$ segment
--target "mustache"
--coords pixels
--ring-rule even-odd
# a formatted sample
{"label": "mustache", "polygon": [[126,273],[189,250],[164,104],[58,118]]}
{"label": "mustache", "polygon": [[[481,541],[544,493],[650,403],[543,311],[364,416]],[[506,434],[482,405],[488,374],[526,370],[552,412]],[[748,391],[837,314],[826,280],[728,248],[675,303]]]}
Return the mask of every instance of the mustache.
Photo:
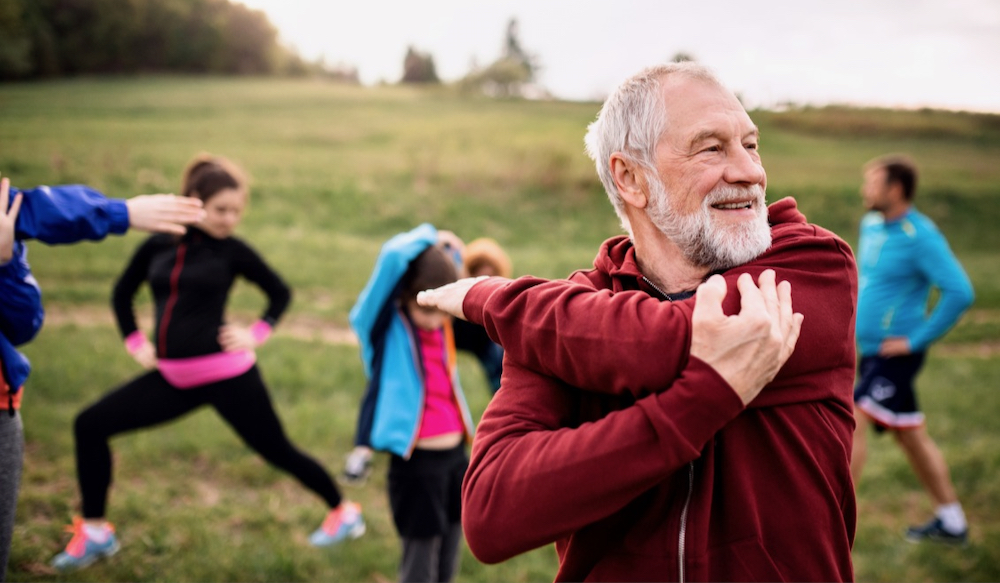
{"label": "mustache", "polygon": [[766,194],[764,188],[759,184],[755,184],[747,186],[725,185],[714,188],[705,198],[703,204],[705,207],[724,202],[749,198],[758,204],[763,205],[766,198]]}

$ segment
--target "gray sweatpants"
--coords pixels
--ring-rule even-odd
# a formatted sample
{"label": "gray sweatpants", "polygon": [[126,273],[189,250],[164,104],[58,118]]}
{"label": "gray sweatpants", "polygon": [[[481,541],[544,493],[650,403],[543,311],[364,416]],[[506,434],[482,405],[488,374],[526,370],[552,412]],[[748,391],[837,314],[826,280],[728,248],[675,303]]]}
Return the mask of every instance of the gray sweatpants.
{"label": "gray sweatpants", "polygon": [[0,582],[4,581],[12,540],[15,510],[17,501],[23,461],[24,447],[23,427],[20,415],[16,413],[11,417],[9,410],[0,410]]}
{"label": "gray sweatpants", "polygon": [[450,527],[448,532],[441,536],[418,538],[402,537],[403,555],[399,571],[399,583],[450,583],[457,573],[460,559],[459,549],[462,538],[462,530],[461,523],[455,523]]}

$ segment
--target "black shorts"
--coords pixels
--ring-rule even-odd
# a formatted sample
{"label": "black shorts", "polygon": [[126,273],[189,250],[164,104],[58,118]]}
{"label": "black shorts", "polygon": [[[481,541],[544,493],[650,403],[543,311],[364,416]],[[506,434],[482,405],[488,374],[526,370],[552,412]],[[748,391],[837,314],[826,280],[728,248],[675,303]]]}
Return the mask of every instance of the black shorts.
{"label": "black shorts", "polygon": [[924,422],[924,415],[919,409],[913,384],[914,379],[923,364],[925,356],[923,352],[903,356],[887,358],[876,356],[863,357],[859,365],[858,381],[854,390],[855,407],[861,410],[875,421],[875,430],[881,432],[888,428],[901,429],[920,427]]}
{"label": "black shorts", "polygon": [[388,476],[389,499],[394,522],[400,537],[423,538],[445,535],[454,524],[461,522],[461,485],[469,463],[464,444],[448,450],[414,450],[409,460],[396,455],[391,458]]}

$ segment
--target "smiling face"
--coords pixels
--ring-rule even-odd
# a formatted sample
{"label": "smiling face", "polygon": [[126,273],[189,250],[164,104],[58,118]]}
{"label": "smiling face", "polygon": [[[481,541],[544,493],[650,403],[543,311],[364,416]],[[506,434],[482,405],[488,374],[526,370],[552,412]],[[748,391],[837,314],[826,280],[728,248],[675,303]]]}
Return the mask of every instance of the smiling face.
{"label": "smiling face", "polygon": [[719,269],[744,263],[764,252],[769,247],[771,239],[765,201],[766,176],[758,152],[758,131],[735,96],[724,88],[702,80],[681,77],[664,79],[662,89],[668,127],[657,145],[655,154],[656,176],[647,176],[649,204],[647,210],[650,221],[695,265]]}
{"label": "smiling face", "polygon": [[205,218],[197,226],[212,237],[218,239],[223,239],[232,235],[241,220],[246,205],[247,197],[246,191],[241,188],[226,188],[217,192],[204,202]]}

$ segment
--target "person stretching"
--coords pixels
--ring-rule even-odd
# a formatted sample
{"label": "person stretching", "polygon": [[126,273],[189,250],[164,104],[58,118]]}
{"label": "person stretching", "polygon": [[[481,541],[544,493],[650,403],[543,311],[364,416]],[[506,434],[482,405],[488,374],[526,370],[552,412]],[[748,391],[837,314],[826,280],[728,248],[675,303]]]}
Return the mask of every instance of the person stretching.
{"label": "person stretching", "polygon": [[[291,474],[325,501],[331,510],[310,541],[320,547],[363,535],[365,528],[359,505],[343,500],[332,478],[316,461],[296,448],[288,439],[277,416],[256,363],[254,348],[264,342],[291,300],[290,289],[247,243],[233,236],[247,202],[248,192],[241,170],[225,158],[203,155],[194,159],[184,174],[183,195],[202,199],[207,216],[183,236],[153,235],[139,247],[115,286],[113,296],[114,312],[128,352],[149,371],[112,391],[77,415],[74,426],[77,470],[84,518],[74,518],[73,539],[51,562],[59,571],[83,567],[120,549],[113,525],[106,520],[106,499],[112,476],[109,437],[174,420],[203,405],[212,405],[248,445],[275,466]],[[267,294],[268,304],[261,319],[248,328],[224,323],[224,306],[237,275],[246,278]],[[141,284],[149,281],[155,306],[155,343],[151,343],[137,327],[132,301]]]}

